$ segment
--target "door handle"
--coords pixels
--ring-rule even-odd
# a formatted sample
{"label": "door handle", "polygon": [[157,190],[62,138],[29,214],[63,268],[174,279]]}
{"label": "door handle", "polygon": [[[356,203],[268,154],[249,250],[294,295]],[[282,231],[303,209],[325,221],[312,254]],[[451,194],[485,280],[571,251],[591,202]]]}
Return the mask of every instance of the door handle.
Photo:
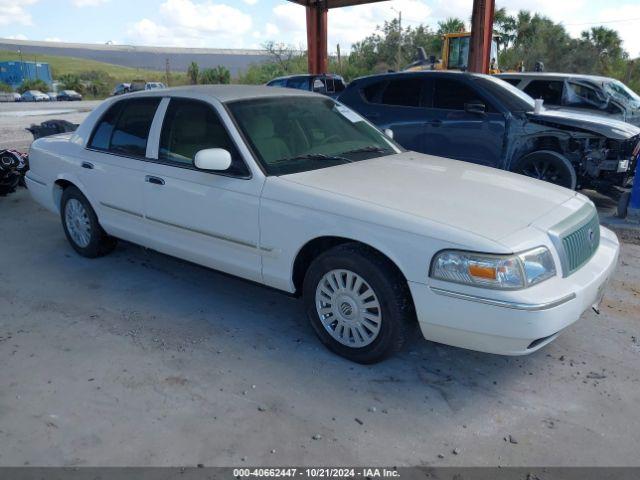
{"label": "door handle", "polygon": [[164,179],[163,179],[159,177],[151,176],[147,175],[145,178],[145,181],[152,184],[159,185],[164,185],[165,183]]}
{"label": "door handle", "polygon": [[92,163],[88,162],[82,162],[81,166],[83,167],[81,168],[92,169],[94,168],[94,165]]}

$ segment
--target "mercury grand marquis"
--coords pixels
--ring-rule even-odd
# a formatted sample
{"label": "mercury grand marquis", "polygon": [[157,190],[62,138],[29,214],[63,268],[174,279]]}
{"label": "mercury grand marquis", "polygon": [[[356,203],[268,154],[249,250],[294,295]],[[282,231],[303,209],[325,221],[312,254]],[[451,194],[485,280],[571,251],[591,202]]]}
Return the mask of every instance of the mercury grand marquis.
{"label": "mercury grand marquis", "polygon": [[245,86],[201,86],[142,92],[109,99],[96,108],[75,132],[39,139],[31,146],[27,185],[34,199],[60,216],[67,239],[79,254],[91,258],[108,254],[119,238],[302,297],[311,325],[321,341],[333,351],[356,362],[373,363],[399,350],[418,325],[426,340],[503,355],[525,355],[544,347],[600,300],[618,259],[619,245],[615,234],[600,226],[595,206],[581,193],[505,171],[404,150],[391,139],[392,132],[383,133],[348,108],[327,97],[305,91]]}

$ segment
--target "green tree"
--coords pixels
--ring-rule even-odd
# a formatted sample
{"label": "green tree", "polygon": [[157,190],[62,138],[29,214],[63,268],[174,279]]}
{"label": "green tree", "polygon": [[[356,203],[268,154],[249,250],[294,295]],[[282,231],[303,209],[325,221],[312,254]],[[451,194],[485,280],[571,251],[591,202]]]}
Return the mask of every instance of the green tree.
{"label": "green tree", "polygon": [[23,81],[21,85],[18,87],[17,91],[21,94],[29,90],[38,90],[46,93],[49,89],[49,85],[41,79],[35,80],[27,80]]}
{"label": "green tree", "polygon": [[60,83],[60,90],[72,90],[76,91],[80,93],[85,93],[85,87],[82,82],[79,76],[74,74],[67,74],[59,77],[58,80]]}
{"label": "green tree", "polygon": [[230,83],[231,77],[230,72],[225,66],[219,65],[214,68],[208,68],[204,69],[200,72],[199,79],[199,83],[204,84],[226,84]]}
{"label": "green tree", "polygon": [[189,64],[189,66],[187,70],[187,76],[191,84],[194,85],[198,83],[199,73],[199,66],[197,62],[193,61]]}
{"label": "green tree", "polygon": [[458,18],[450,17],[443,21],[438,22],[437,34],[441,36],[445,34],[454,33],[464,32],[466,29],[465,22]]}
{"label": "green tree", "polygon": [[4,92],[7,93],[12,92],[14,91],[12,87],[6,83],[0,81],[0,92]]}

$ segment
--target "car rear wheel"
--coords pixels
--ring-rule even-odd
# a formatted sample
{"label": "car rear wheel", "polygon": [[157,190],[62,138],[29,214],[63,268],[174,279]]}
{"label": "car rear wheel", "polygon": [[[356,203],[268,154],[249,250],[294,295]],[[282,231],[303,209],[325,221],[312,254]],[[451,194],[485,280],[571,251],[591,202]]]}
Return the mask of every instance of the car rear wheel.
{"label": "car rear wheel", "polygon": [[95,212],[86,198],[76,187],[70,186],[64,190],[61,202],[61,218],[65,234],[69,242],[76,252],[85,257],[94,258],[108,254],[115,248],[117,241],[114,237],[107,235],[100,225]]}
{"label": "car rear wheel", "polygon": [[400,350],[408,336],[413,317],[413,308],[405,280],[387,259],[371,249],[355,244],[344,244],[323,253],[312,262],[305,276],[303,287],[303,297],[308,318],[319,339],[333,352],[358,363],[375,363]]}
{"label": "car rear wheel", "polygon": [[577,176],[574,168],[570,162],[561,154],[553,151],[538,151],[526,155],[520,159],[515,168],[514,172],[571,189],[575,190],[577,183]]}

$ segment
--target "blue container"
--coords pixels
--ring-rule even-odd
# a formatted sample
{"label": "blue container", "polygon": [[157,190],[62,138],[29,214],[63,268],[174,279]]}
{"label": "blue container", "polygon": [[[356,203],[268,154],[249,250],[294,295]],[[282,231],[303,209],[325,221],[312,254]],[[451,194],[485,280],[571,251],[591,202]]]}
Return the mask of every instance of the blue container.
{"label": "blue container", "polygon": [[0,81],[8,84],[15,89],[21,85],[26,80],[34,80],[38,79],[42,80],[51,86],[52,80],[50,67],[48,63],[25,61],[6,61],[0,63]]}

